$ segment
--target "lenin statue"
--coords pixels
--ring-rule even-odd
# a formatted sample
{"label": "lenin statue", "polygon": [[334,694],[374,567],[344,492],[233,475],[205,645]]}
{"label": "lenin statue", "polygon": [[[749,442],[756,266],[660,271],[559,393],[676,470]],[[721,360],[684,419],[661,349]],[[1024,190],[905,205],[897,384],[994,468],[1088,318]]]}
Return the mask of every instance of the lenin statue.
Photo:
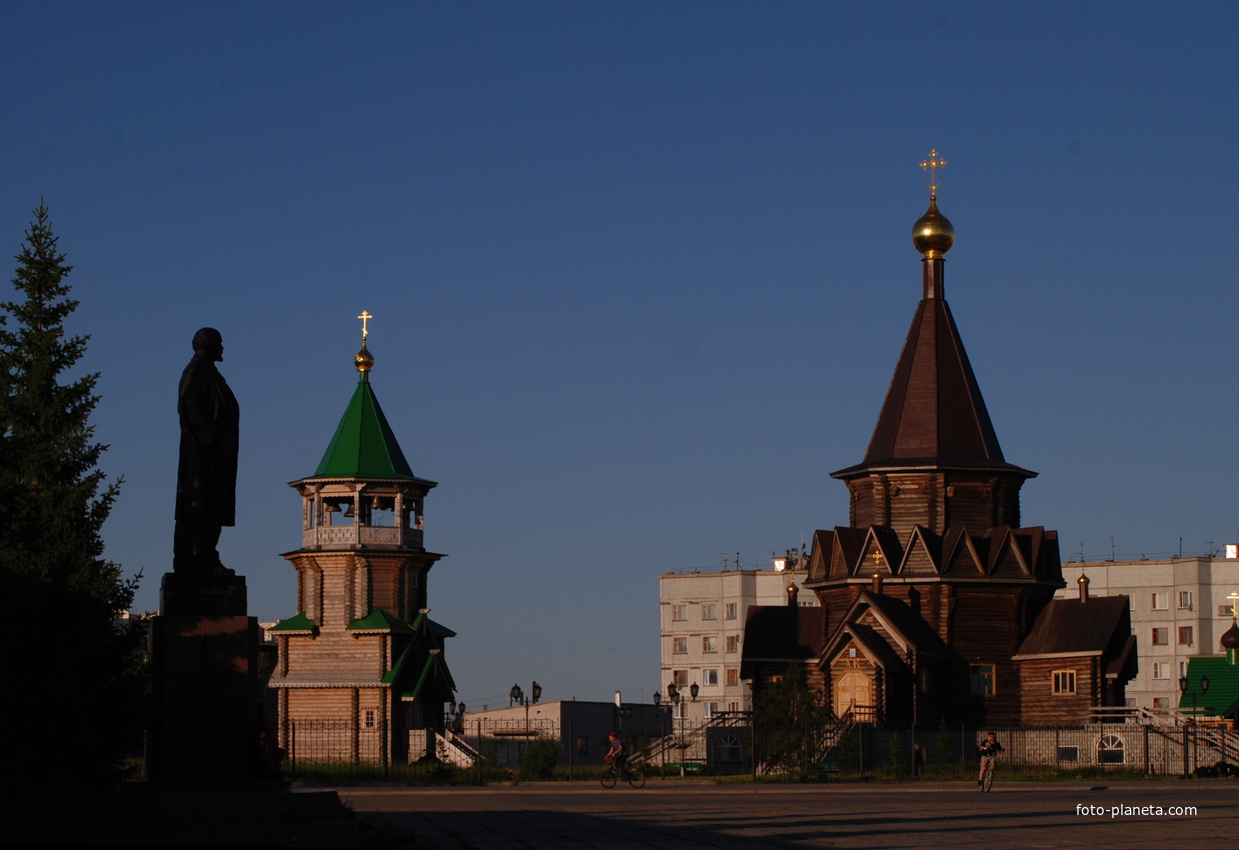
{"label": "lenin statue", "polygon": [[235,492],[238,454],[239,408],[236,399],[214,364],[224,359],[221,333],[212,328],[202,328],[193,336],[194,355],[180,379],[178,408],[181,432],[175,517],[173,570],[178,574],[202,576],[233,575],[233,571],[222,565],[216,548],[222,526],[235,526]]}

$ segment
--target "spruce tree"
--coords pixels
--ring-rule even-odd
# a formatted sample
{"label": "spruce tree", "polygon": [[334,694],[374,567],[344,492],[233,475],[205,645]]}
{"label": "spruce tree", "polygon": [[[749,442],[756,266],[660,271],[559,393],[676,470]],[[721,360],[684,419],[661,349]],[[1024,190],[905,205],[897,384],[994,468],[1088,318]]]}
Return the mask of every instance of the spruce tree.
{"label": "spruce tree", "polygon": [[85,353],[88,336],[65,336],[64,320],[78,307],[65,280],[71,271],[52,231],[46,207],[41,202],[25,235],[13,283],[20,297],[0,304],[0,533],[0,597],[6,601],[6,614],[0,618],[7,672],[0,702],[7,728],[6,762],[21,766],[13,777],[24,781],[46,775],[63,781],[93,783],[115,778],[122,757],[133,748],[142,726],[141,634],[117,626],[117,616],[131,605],[138,578],[124,579],[120,566],[105,558],[101,529],[119,492],[120,480],[109,482],[97,465],[106,446],[95,441],[90,417],[100,399],[94,392],[99,374],[69,375]]}

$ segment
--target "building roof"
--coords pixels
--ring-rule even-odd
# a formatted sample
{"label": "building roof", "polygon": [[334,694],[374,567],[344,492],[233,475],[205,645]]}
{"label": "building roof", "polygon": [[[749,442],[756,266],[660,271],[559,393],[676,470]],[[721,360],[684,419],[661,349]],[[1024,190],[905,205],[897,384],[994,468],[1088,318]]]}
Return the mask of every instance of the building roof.
{"label": "building roof", "polygon": [[925,297],[919,302],[863,463],[831,474],[835,477],[849,478],[875,467],[908,467],[941,466],[961,468],[1000,468],[1024,473],[1029,478],[1036,474],[1006,463],[974,374],[947,302],[941,297]]}
{"label": "building roof", "polygon": [[1130,636],[1129,598],[1125,595],[1092,597],[1083,602],[1078,599],[1054,599],[1038,616],[1030,632],[1021,645],[1016,656],[1068,654],[1100,654],[1113,644],[1119,631],[1125,636]]}
{"label": "building roof", "polygon": [[357,386],[331,441],[314,474],[313,478],[378,479],[411,479],[415,477],[384,415],[368,379],[368,372],[362,372]]}
{"label": "building roof", "polygon": [[318,628],[315,622],[308,617],[305,612],[301,612],[291,617],[277,622],[274,626],[270,627],[269,631],[273,631],[299,633],[311,633]]}
{"label": "building roof", "polygon": [[824,641],[825,610],[819,607],[785,606],[751,606],[747,613],[742,650],[741,674],[742,678],[753,678],[749,665],[760,661],[793,662],[813,660],[820,656]]}
{"label": "building roof", "polygon": [[[1199,656],[1188,659],[1188,689],[1181,694],[1179,708],[1191,711],[1193,703],[1193,691],[1196,695],[1195,704],[1199,713],[1211,716],[1225,716],[1234,719],[1239,711],[1239,666],[1230,664],[1224,656]],[[1201,689],[1201,679],[1206,676],[1210,679],[1208,692]]]}

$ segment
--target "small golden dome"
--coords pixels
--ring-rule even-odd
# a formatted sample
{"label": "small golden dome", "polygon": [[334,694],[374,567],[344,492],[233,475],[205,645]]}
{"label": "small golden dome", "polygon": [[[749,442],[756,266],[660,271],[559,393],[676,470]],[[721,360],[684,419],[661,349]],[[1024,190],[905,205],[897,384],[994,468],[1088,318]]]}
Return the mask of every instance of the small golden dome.
{"label": "small golden dome", "polygon": [[373,356],[369,353],[364,340],[363,341],[362,348],[355,356],[354,360],[355,366],[358,372],[363,373],[369,372],[373,366],[374,362]]}
{"label": "small golden dome", "polygon": [[949,220],[939,212],[936,206],[936,196],[931,195],[929,208],[915,223],[912,230],[912,240],[915,248],[927,258],[941,257],[950,250],[954,242],[954,230]]}

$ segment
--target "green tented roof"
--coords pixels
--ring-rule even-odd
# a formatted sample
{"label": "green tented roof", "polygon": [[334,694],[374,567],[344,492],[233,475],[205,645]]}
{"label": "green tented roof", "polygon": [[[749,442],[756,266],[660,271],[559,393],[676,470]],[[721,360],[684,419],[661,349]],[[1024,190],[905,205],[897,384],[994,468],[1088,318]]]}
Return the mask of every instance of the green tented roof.
{"label": "green tented roof", "polygon": [[[1181,694],[1179,709],[1190,712],[1193,706],[1192,691],[1196,693],[1196,708],[1199,714],[1210,716],[1221,716],[1239,702],[1239,666],[1229,664],[1225,657],[1206,657],[1190,658],[1187,671],[1188,685],[1187,691]],[[1207,675],[1211,683],[1207,692],[1202,692],[1199,681]]]}
{"label": "green tented roof", "polygon": [[305,612],[301,612],[291,617],[280,621],[275,625],[271,627],[270,631],[312,631],[317,628],[316,624],[307,616]]}
{"label": "green tented roof", "polygon": [[362,372],[355,392],[313,477],[377,479],[411,479],[415,477],[382,411],[368,380],[368,373]]}

